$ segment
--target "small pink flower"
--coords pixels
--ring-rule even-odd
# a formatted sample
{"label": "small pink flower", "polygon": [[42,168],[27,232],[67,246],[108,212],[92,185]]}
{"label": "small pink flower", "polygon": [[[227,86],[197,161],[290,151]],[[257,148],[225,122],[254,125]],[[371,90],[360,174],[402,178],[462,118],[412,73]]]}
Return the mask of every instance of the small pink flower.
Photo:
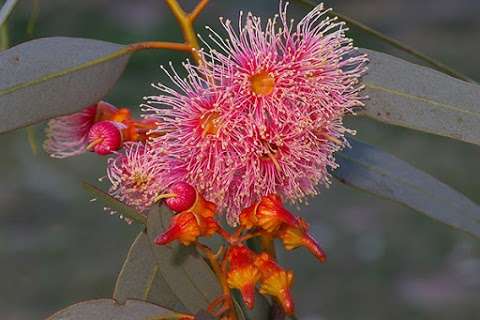
{"label": "small pink flower", "polygon": [[114,197],[128,205],[142,212],[144,212],[155,203],[158,196],[165,189],[159,177],[163,169],[162,165],[155,157],[150,147],[140,142],[135,143],[126,143],[122,153],[117,153],[116,157],[108,159],[107,172],[107,176],[112,185],[108,192]]}
{"label": "small pink flower", "polygon": [[149,97],[148,105],[143,106],[148,118],[154,118],[159,126],[152,133],[152,148],[157,153],[158,161],[164,163],[167,168],[163,176],[164,185],[168,187],[178,182],[186,182],[192,185],[208,199],[216,203],[222,202],[229,187],[236,177],[237,172],[235,168],[241,163],[239,156],[246,151],[239,150],[244,147],[243,138],[246,134],[245,120],[240,117],[225,117],[225,110],[231,108],[236,100],[225,88],[208,83],[208,75],[203,73],[187,63],[185,66],[189,74],[188,78],[182,79],[175,73],[166,72],[179,89],[176,91],[161,84],[154,86],[162,92],[157,96]]}
{"label": "small pink flower", "polygon": [[88,107],[77,113],[56,118],[49,121],[46,133],[47,138],[44,144],[44,148],[52,157],[59,158],[64,158],[78,155],[86,151],[88,143],[88,136],[90,129],[97,121],[109,119],[115,114],[117,108],[105,102],[101,101],[98,103]]}

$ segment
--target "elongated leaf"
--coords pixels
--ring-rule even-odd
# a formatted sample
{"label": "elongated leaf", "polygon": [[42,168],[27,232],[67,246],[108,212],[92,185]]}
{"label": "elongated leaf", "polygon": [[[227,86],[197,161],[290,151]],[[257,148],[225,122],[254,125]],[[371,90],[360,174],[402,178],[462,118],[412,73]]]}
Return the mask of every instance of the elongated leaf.
{"label": "elongated leaf", "polygon": [[473,202],[465,196],[429,175],[417,169],[405,162],[370,145],[358,141],[350,140],[352,148],[336,154],[340,167],[333,172],[336,178],[346,184],[374,194],[403,204],[432,218],[480,238],[480,206]]}
{"label": "elongated leaf", "polygon": [[147,232],[139,235],[130,249],[128,256],[117,279],[114,294],[114,298],[119,301],[124,301],[128,299],[138,299],[156,303],[180,311],[194,314],[207,308],[210,303],[221,295],[220,287],[214,274],[206,262],[196,252],[194,248],[182,246],[175,243],[165,246],[158,246],[154,244],[154,238],[168,226],[171,214],[165,209],[154,208],[148,213]]}
{"label": "elongated leaf", "polygon": [[271,307],[267,300],[265,296],[261,295],[257,292],[255,294],[255,305],[253,310],[248,309],[244,303],[240,294],[238,290],[233,290],[233,297],[234,303],[237,313],[239,320],[246,320],[265,319],[269,319],[270,311]]}
{"label": "elongated leaf", "polygon": [[167,209],[155,207],[149,214],[147,224],[147,232],[160,272],[168,285],[174,293],[191,314],[207,309],[209,304],[215,299],[219,297],[222,293],[216,277],[206,262],[197,254],[195,249],[191,247],[186,247],[175,242],[165,246],[158,246],[153,244],[154,238],[168,227],[171,214]]}
{"label": "elongated leaf", "polygon": [[358,113],[386,123],[423,131],[475,144],[480,145],[480,86],[461,81],[428,68],[422,67],[388,55],[370,50],[363,49],[370,57],[369,71],[364,80],[370,98],[364,110]]}
{"label": "elongated leaf", "polygon": [[71,306],[56,313],[46,320],[143,320],[175,314],[175,312],[156,305],[140,301],[133,301],[135,300],[126,301],[125,304],[119,304],[110,299],[100,299],[96,300],[86,301]]}
{"label": "elongated leaf", "polygon": [[34,40],[19,45],[0,53],[0,120],[0,133],[29,125],[47,119],[75,112],[102,99],[114,85],[123,71],[129,59],[129,51],[125,46],[96,40],[73,38],[54,37]]}
{"label": "elongated leaf", "polygon": [[124,204],[111,196],[100,189],[86,182],[82,182],[82,186],[94,199],[99,200],[107,207],[121,215],[126,217],[133,221],[141,224],[146,225],[147,220],[145,216],[134,209]]}
{"label": "elongated leaf", "polygon": [[146,233],[141,232],[137,237],[130,249],[121,271],[117,279],[113,296],[116,301],[123,303],[129,299],[134,299],[154,303],[176,311],[183,312],[188,311],[169,286],[160,270],[162,266],[158,264],[155,256],[153,252],[153,247]]}
{"label": "elongated leaf", "polygon": [[4,50],[8,49],[10,42],[9,36],[9,32],[7,24],[2,24],[4,25],[0,25],[0,51],[4,51]]}

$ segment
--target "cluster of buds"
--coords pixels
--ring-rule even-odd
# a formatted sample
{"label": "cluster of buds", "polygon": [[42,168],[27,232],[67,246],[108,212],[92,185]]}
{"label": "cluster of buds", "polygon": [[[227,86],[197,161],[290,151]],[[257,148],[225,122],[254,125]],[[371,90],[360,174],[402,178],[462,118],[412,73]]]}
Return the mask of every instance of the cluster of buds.
{"label": "cluster of buds", "polygon": [[50,121],[48,125],[47,134],[47,139],[44,146],[48,153],[57,158],[65,158],[71,156],[80,154],[86,151],[94,152],[100,155],[106,155],[118,150],[123,146],[125,142],[145,142],[149,136],[149,132],[157,126],[154,120],[146,120],[134,119],[129,109],[125,108],[118,108],[104,101],[101,101],[96,104],[88,107],[75,114],[57,118]]}
{"label": "cluster of buds", "polygon": [[182,182],[174,185],[170,188],[170,193],[158,196],[158,200],[165,198],[165,203],[170,209],[176,213],[172,218],[170,226],[167,230],[155,239],[155,243],[159,245],[167,244],[175,240],[179,241],[185,245],[189,245],[197,241],[200,236],[210,236],[216,233],[220,228],[217,222],[214,218],[216,214],[217,208],[215,204],[206,200],[189,184]]}
{"label": "cluster of buds", "polygon": [[243,210],[240,214],[240,223],[232,233],[227,232],[215,219],[216,215],[216,205],[208,201],[192,186],[182,181],[172,186],[167,194],[160,195],[157,200],[164,200],[166,206],[176,213],[171,218],[169,227],[154,240],[157,245],[164,245],[176,240],[185,245],[190,245],[194,244],[202,248],[209,248],[198,242],[200,237],[206,237],[216,234],[224,238],[227,245],[226,250],[214,256],[218,261],[220,268],[219,280],[224,282],[227,290],[236,289],[240,291],[244,303],[249,309],[253,309],[255,304],[255,292],[272,297],[282,307],[284,312],[289,315],[294,314],[294,304],[291,294],[291,288],[293,281],[293,273],[280,267],[271,253],[267,253],[272,248],[264,248],[259,252],[255,252],[246,245],[246,240],[258,237],[269,239],[280,239],[288,251],[303,246],[322,262],[326,261],[326,255],[308,231],[308,226],[305,221],[289,212],[284,206],[279,196],[273,194],[264,197],[257,203]]}

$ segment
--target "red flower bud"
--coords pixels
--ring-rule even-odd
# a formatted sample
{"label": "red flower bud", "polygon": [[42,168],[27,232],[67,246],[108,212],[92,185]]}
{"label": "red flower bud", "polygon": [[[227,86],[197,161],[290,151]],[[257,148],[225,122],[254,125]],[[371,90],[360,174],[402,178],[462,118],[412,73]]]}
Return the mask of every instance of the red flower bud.
{"label": "red flower bud", "polygon": [[123,131],[125,141],[136,141],[145,142],[150,136],[150,130],[157,128],[157,122],[151,119],[137,120],[128,119],[122,122],[126,127]]}
{"label": "red flower bud", "polygon": [[281,228],[278,233],[278,237],[282,240],[284,245],[287,250],[292,250],[301,246],[305,247],[321,262],[326,262],[326,255],[322,248],[318,244],[316,240],[308,233],[308,225],[302,220],[299,227],[294,227],[286,225]]}
{"label": "red flower bud", "polygon": [[109,121],[113,120],[114,115],[118,112],[118,108],[117,108],[111,104],[104,101],[100,101],[95,105],[96,109],[96,113],[94,122],[97,122],[109,120]]}
{"label": "red flower bud", "polygon": [[169,243],[175,240],[179,240],[182,244],[187,245],[191,244],[197,240],[201,233],[197,220],[194,214],[190,212],[183,212],[179,214],[172,217],[170,226],[165,232],[157,236],[154,242],[158,245],[164,245]]}
{"label": "red flower bud", "polygon": [[243,210],[239,217],[241,225],[248,229],[255,227],[259,227],[264,230],[270,233],[276,232],[284,224],[294,226],[298,225],[299,221],[296,217],[284,208],[279,196],[273,194],[262,198],[259,203]]}
{"label": "red flower bud", "polygon": [[258,203],[255,204],[242,210],[239,216],[240,225],[246,228],[247,229],[251,229],[258,226],[258,220],[256,215],[258,206]]}
{"label": "red flower bud", "polygon": [[196,200],[197,196],[196,190],[189,184],[185,182],[180,182],[175,184],[171,187],[169,191],[173,196],[165,200],[166,205],[172,210],[176,212],[180,212],[188,210],[193,206]]}
{"label": "red flower bud", "polygon": [[131,113],[129,109],[125,108],[120,108],[112,115],[110,120],[113,121],[121,123],[130,119],[131,119]]}
{"label": "red flower bud", "polygon": [[294,303],[290,291],[293,280],[293,273],[290,271],[286,271],[280,267],[278,265],[268,254],[262,253],[255,259],[255,264],[261,273],[261,280],[260,293],[270,295],[276,298],[281,305],[284,311],[288,315],[292,315],[294,312]]}
{"label": "red flower bud", "polygon": [[228,253],[228,260],[231,268],[227,274],[227,282],[229,287],[240,290],[244,303],[249,309],[253,309],[255,300],[255,287],[257,282],[261,276],[260,272],[255,265],[255,254],[249,249],[243,246],[233,246]]}
{"label": "red flower bud", "polygon": [[121,124],[116,123],[111,121],[101,121],[94,124],[90,129],[88,136],[88,143],[87,150],[90,150],[100,155],[105,155],[109,154],[113,151],[117,150],[121,147],[122,143]]}

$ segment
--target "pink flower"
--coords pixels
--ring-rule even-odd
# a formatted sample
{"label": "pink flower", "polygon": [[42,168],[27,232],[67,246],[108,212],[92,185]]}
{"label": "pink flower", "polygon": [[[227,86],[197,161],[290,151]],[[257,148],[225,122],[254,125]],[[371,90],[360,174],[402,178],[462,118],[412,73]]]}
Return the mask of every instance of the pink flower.
{"label": "pink flower", "polygon": [[[330,183],[328,169],[337,167],[333,154],[346,145],[345,134],[354,132],[343,127],[342,118],[354,108],[362,105],[360,78],[366,70],[367,56],[359,54],[345,34],[344,24],[327,17],[322,5],[318,6],[295,26],[287,20],[286,7],[280,4],[280,14],[263,26],[261,20],[249,13],[244,20],[242,13],[237,31],[228,20],[222,21],[228,40],[214,32],[210,36],[209,53],[204,53],[205,65],[199,68],[186,64],[188,78],[182,79],[174,72],[170,79],[181,89],[177,91],[160,84],[161,95],[151,98],[145,109],[160,123],[159,132],[166,134],[154,140],[153,146],[168,168],[163,179],[167,185],[181,181],[189,182],[222,208],[226,209],[229,223],[236,224],[241,209],[249,206],[268,194],[278,194],[283,198],[295,202],[317,192],[316,185]],[[154,104],[164,106],[157,109]]]}
{"label": "pink flower", "polygon": [[218,87],[208,81],[208,76],[189,64],[184,64],[189,74],[188,78],[182,79],[173,71],[167,73],[178,88],[178,92],[161,84],[154,86],[162,92],[157,96],[149,97],[148,105],[142,106],[148,117],[155,119],[159,127],[152,132],[152,148],[156,153],[159,161],[167,167],[162,178],[164,184],[167,188],[174,184],[181,182],[187,182],[191,184],[209,199],[217,203],[223,203],[224,197],[237,174],[237,168],[241,163],[239,156],[246,152],[239,149],[246,147],[243,139],[246,135],[246,120],[239,117],[225,117],[225,110],[231,108],[236,101],[235,97],[223,87]]}
{"label": "pink flower", "polygon": [[80,154],[86,151],[86,147],[88,144],[88,134],[91,127],[94,123],[97,109],[95,105],[86,108],[78,113],[53,119],[48,122],[48,127],[46,132],[47,138],[44,144],[44,149],[53,157],[60,158],[64,158]]}
{"label": "pink flower", "polygon": [[114,197],[128,205],[142,212],[144,212],[155,203],[158,196],[165,189],[159,177],[163,169],[161,164],[155,157],[150,147],[140,142],[134,143],[125,143],[123,153],[116,153],[116,157],[108,159],[107,170],[107,176],[112,185],[108,192]]}
{"label": "pink flower", "polygon": [[113,117],[117,110],[114,106],[102,101],[98,103],[88,107],[77,113],[56,118],[49,121],[46,133],[47,138],[44,144],[44,148],[52,157],[59,158],[64,158],[78,155],[86,151],[86,148],[89,142],[88,137],[89,132],[94,123],[101,120],[107,120]]}

